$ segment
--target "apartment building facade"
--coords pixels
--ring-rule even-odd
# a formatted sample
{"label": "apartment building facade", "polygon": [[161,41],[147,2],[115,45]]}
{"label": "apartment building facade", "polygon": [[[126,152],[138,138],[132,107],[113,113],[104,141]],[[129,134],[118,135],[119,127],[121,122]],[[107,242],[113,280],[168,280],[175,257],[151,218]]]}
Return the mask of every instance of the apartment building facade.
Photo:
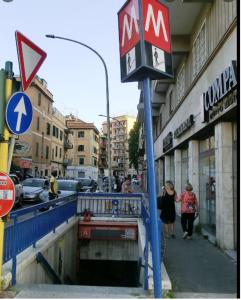
{"label": "apartment building facade", "polygon": [[73,144],[73,148],[68,151],[67,155],[67,159],[72,160],[70,165],[67,166],[66,172],[66,176],[73,178],[78,177],[90,177],[93,179],[97,180],[98,176],[99,145],[99,131],[93,123],[87,123],[72,115],[68,115],[70,116],[66,116],[66,125],[70,133],[69,136],[69,143]]}
{"label": "apartment building facade", "polygon": [[[122,116],[118,116],[111,118],[110,127],[111,149],[111,159],[112,175],[124,176],[129,175],[133,175],[136,171],[130,166],[129,155],[129,149],[128,140],[130,131],[133,127],[137,117],[125,115],[120,115]],[[102,125],[102,129],[103,133],[107,136],[107,126],[105,121]]]}
{"label": "apartment building facade", "polygon": [[15,143],[15,146],[13,158],[13,164],[21,169],[24,175],[30,175],[36,177],[41,177],[50,176],[53,170],[57,170],[59,176],[64,178],[65,174],[66,164],[64,164],[64,158],[66,150],[64,142],[67,135],[65,121],[64,117],[57,109],[53,107],[53,96],[48,89],[46,81],[36,76],[34,80],[26,92],[31,100],[33,108],[33,116],[30,128],[27,133],[19,136]]}
{"label": "apartment building facade", "polygon": [[[170,12],[170,24],[172,39],[173,63],[174,79],[152,81],[152,106],[157,194],[161,193],[161,187],[166,180],[172,180],[175,184],[175,188],[178,194],[184,189],[187,181],[192,183],[199,200],[199,223],[208,236],[222,248],[227,249],[236,249],[237,245],[237,66],[237,2],[216,0],[208,2],[182,1],[166,2]],[[143,94],[141,90],[138,116],[143,122]]]}

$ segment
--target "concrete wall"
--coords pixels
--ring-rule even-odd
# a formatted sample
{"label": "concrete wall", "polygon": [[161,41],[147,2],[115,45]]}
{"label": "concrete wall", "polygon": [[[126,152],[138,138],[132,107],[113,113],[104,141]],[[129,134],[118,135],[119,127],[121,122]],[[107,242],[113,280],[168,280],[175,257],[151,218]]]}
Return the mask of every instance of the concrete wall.
{"label": "concrete wall", "polygon": [[127,261],[138,261],[138,246],[137,241],[130,241],[132,240],[127,241],[121,240],[123,241],[99,240],[93,240],[91,241],[85,241],[82,243],[80,243],[80,259],[93,260],[104,260]]}
{"label": "concrete wall", "polygon": [[[50,284],[54,282],[52,280],[40,264],[36,260],[36,256],[38,252],[41,252],[45,258],[64,283],[67,278],[74,282],[75,281],[76,267],[77,232],[78,217],[75,217],[70,220],[68,224],[63,224],[57,228],[55,233],[50,233],[38,242],[35,248],[30,247],[17,256],[17,271],[16,278],[17,284],[32,284],[43,283]],[[10,261],[3,265],[3,270],[2,285],[3,289],[7,289],[11,285],[12,273],[11,275],[12,265],[11,261]]]}

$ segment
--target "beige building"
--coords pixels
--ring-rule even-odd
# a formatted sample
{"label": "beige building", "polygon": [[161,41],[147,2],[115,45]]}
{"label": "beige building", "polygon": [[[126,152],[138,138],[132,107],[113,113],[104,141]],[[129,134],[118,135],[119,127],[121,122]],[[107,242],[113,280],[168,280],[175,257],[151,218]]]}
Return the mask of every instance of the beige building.
{"label": "beige building", "polygon": [[[205,235],[223,249],[235,250],[237,246],[237,209],[239,201],[237,197],[237,173],[238,105],[237,90],[238,86],[237,77],[237,1],[222,1],[218,0],[208,1],[185,1],[177,0],[173,2],[165,2],[170,10],[170,29],[171,33],[174,79],[152,81],[152,107],[155,163],[156,167],[156,182],[157,192],[161,194],[161,188],[166,180],[173,180],[177,194],[184,190],[186,182],[191,182],[199,202],[199,225]],[[141,92],[139,107],[139,119],[143,121],[143,92]]]}
{"label": "beige building", "polygon": [[87,123],[83,121],[72,115],[66,117],[66,125],[69,131],[70,131],[68,144],[69,143],[73,144],[73,148],[68,151],[67,158],[68,160],[72,160],[70,165],[67,166],[66,175],[69,177],[90,177],[97,180],[98,176],[98,170],[99,148],[99,131],[93,123]]}
{"label": "beige building", "polygon": [[[135,170],[130,167],[129,157],[128,140],[130,131],[133,127],[137,117],[125,115],[121,115],[113,118],[111,118],[111,126],[110,130],[111,134],[111,164],[113,172],[112,174],[115,175],[125,176],[129,174],[133,175]],[[107,135],[107,127],[105,121],[102,126],[103,133]]]}
{"label": "beige building", "polygon": [[51,160],[51,138],[52,140],[51,132],[52,114],[53,96],[49,90],[48,91],[46,80],[36,77],[26,92],[31,100],[33,107],[33,119],[30,128],[27,133],[19,136],[15,143],[15,147],[13,157],[13,164],[20,167],[25,174],[30,174],[34,176],[46,176],[50,174],[51,170],[50,164]]}
{"label": "beige building", "polygon": [[47,87],[47,83],[43,78],[42,80],[37,75],[26,92],[31,100],[33,108],[33,116],[31,125],[27,133],[19,136],[15,143],[15,147],[14,151],[13,160],[14,165],[21,168],[24,174],[28,174],[37,177],[50,176],[53,170],[57,170],[60,177],[64,177],[66,168],[68,163],[65,159],[67,150],[69,149],[71,145],[66,145],[67,134],[68,132],[65,123],[65,118],[57,109],[53,107],[53,96]]}

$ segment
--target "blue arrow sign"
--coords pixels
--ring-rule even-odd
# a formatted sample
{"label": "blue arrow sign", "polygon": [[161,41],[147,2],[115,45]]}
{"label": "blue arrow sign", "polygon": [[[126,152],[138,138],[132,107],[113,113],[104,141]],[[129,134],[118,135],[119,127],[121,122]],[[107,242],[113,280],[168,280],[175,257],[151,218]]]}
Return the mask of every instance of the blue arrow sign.
{"label": "blue arrow sign", "polygon": [[31,124],[32,120],[33,110],[32,105],[30,99],[25,93],[21,92],[17,92],[12,95],[7,104],[6,111],[6,122],[8,127],[11,132],[17,135],[20,135],[26,132],[29,128]]}

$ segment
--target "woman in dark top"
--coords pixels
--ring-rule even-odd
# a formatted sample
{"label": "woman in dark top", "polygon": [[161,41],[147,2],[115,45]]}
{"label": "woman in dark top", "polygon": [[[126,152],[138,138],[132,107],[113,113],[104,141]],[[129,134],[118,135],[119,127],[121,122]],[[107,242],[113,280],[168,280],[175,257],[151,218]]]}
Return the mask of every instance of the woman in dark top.
{"label": "woman in dark top", "polygon": [[165,185],[163,188],[163,195],[159,198],[158,205],[159,203],[158,208],[162,210],[161,211],[160,217],[162,221],[164,224],[165,231],[165,235],[168,239],[170,236],[174,238],[175,237],[174,232],[174,224],[176,216],[175,206],[176,194],[173,184],[171,181],[166,181]]}

